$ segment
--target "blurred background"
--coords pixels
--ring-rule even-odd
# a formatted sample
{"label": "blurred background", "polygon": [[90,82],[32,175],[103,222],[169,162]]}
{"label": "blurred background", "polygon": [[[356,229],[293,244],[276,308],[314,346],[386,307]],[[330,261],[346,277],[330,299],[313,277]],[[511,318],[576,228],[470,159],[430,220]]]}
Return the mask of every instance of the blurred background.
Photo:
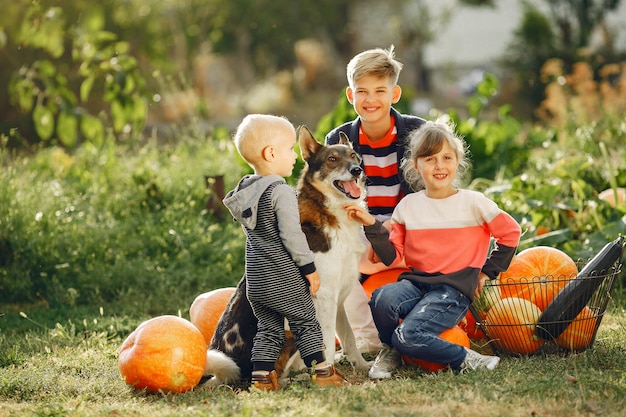
{"label": "blurred background", "polygon": [[[415,0],[175,0],[0,0],[0,131],[9,147],[25,147],[43,142],[72,147],[84,141],[98,141],[110,134],[123,141],[139,132],[167,137],[170,125],[194,123],[208,130],[220,125],[232,129],[245,113],[264,112],[285,115],[295,124],[314,126],[344,98],[346,64],[353,55],[367,48],[395,46],[397,58],[405,65],[400,78],[405,110],[426,117],[435,109],[462,107],[487,72],[499,78],[498,92],[492,95],[493,102],[510,104],[513,116],[527,121],[542,117],[537,111],[546,96],[545,87],[558,76],[570,73],[575,62],[586,62],[597,80],[601,78],[600,70],[615,62],[610,81],[619,85],[626,45],[626,6],[620,0],[443,0],[437,1]],[[558,58],[558,71],[541,75],[545,63]]]}

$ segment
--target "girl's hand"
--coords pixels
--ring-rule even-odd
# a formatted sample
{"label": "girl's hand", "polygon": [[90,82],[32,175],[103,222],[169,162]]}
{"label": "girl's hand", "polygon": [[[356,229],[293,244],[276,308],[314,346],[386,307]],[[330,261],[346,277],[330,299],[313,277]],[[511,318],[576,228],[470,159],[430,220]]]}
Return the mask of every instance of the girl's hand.
{"label": "girl's hand", "polygon": [[476,298],[478,298],[482,292],[484,286],[489,279],[489,277],[485,274],[481,272],[479,275],[479,279],[477,287],[475,291],[474,296]]}
{"label": "girl's hand", "polygon": [[316,294],[320,287],[320,279],[319,275],[317,271],[307,275],[304,277],[308,280],[311,294],[314,295]]}
{"label": "girl's hand", "polygon": [[375,219],[368,211],[361,207],[356,205],[347,205],[343,207],[347,212],[349,220],[354,220],[358,221],[365,226],[370,226],[375,223]]}
{"label": "girl's hand", "polygon": [[368,252],[368,260],[374,264],[382,262],[372,247],[369,247]]}

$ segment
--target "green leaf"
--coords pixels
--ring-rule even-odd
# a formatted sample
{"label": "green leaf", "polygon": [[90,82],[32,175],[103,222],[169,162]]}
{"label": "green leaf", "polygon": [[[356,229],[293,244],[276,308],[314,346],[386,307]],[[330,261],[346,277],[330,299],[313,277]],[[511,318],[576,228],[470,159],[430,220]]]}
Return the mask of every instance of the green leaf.
{"label": "green leaf", "polygon": [[7,36],[3,28],[0,28],[0,49],[2,49],[6,46],[7,40]]}
{"label": "green leaf", "polygon": [[114,100],[111,104],[111,115],[113,123],[114,131],[119,133],[123,128],[127,121],[128,117],[125,110],[123,105],[120,100]]}
{"label": "green leaf", "polygon": [[36,106],[33,112],[32,116],[36,131],[39,136],[42,140],[48,140],[52,135],[54,131],[54,116],[51,110],[44,106]]}
{"label": "green leaf", "polygon": [[85,102],[87,101],[94,84],[95,80],[95,76],[94,75],[90,75],[83,81],[80,87],[80,93],[81,101]]}
{"label": "green leaf", "polygon": [[62,144],[68,147],[72,147],[76,145],[77,141],[77,137],[78,121],[75,115],[69,112],[63,112],[59,114],[57,125],[57,133],[58,137]]}
{"label": "green leaf", "polygon": [[99,146],[104,142],[104,127],[101,121],[97,118],[93,116],[89,115],[83,115],[81,119],[80,129],[83,135],[92,143]]}

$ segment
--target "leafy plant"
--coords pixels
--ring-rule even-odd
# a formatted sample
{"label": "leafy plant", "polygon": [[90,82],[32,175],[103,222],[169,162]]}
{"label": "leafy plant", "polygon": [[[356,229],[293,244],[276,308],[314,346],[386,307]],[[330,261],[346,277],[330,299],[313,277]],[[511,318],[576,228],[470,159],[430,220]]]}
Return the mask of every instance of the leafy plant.
{"label": "leafy plant", "polygon": [[[147,114],[147,102],[142,91],[144,80],[138,69],[137,61],[130,53],[129,42],[120,41],[114,33],[106,30],[101,6],[95,5],[83,11],[78,22],[68,22],[61,7],[45,7],[39,2],[32,2],[25,8],[20,24],[7,34],[9,41],[0,48],[22,50],[30,52],[33,60],[22,61],[14,72],[8,87],[11,103],[21,112],[29,116],[37,139],[30,137],[24,138],[29,142],[42,141],[72,147],[85,140],[101,146],[109,130],[106,126],[112,126],[111,133],[120,138],[128,137],[131,133],[142,130]],[[19,133],[12,129],[11,137]]]}

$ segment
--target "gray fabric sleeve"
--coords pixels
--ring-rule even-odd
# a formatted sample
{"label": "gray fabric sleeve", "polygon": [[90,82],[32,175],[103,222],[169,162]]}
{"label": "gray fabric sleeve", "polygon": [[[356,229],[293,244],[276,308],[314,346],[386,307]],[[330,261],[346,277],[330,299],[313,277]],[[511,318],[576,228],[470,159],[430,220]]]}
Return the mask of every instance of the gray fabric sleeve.
{"label": "gray fabric sleeve", "polygon": [[[280,236],[287,250],[298,267],[303,267],[314,262],[313,254],[309,247],[305,236],[301,228],[296,194],[294,189],[289,184],[279,184],[274,189],[272,193],[272,199],[277,219]],[[309,265],[305,270],[312,272]]]}

